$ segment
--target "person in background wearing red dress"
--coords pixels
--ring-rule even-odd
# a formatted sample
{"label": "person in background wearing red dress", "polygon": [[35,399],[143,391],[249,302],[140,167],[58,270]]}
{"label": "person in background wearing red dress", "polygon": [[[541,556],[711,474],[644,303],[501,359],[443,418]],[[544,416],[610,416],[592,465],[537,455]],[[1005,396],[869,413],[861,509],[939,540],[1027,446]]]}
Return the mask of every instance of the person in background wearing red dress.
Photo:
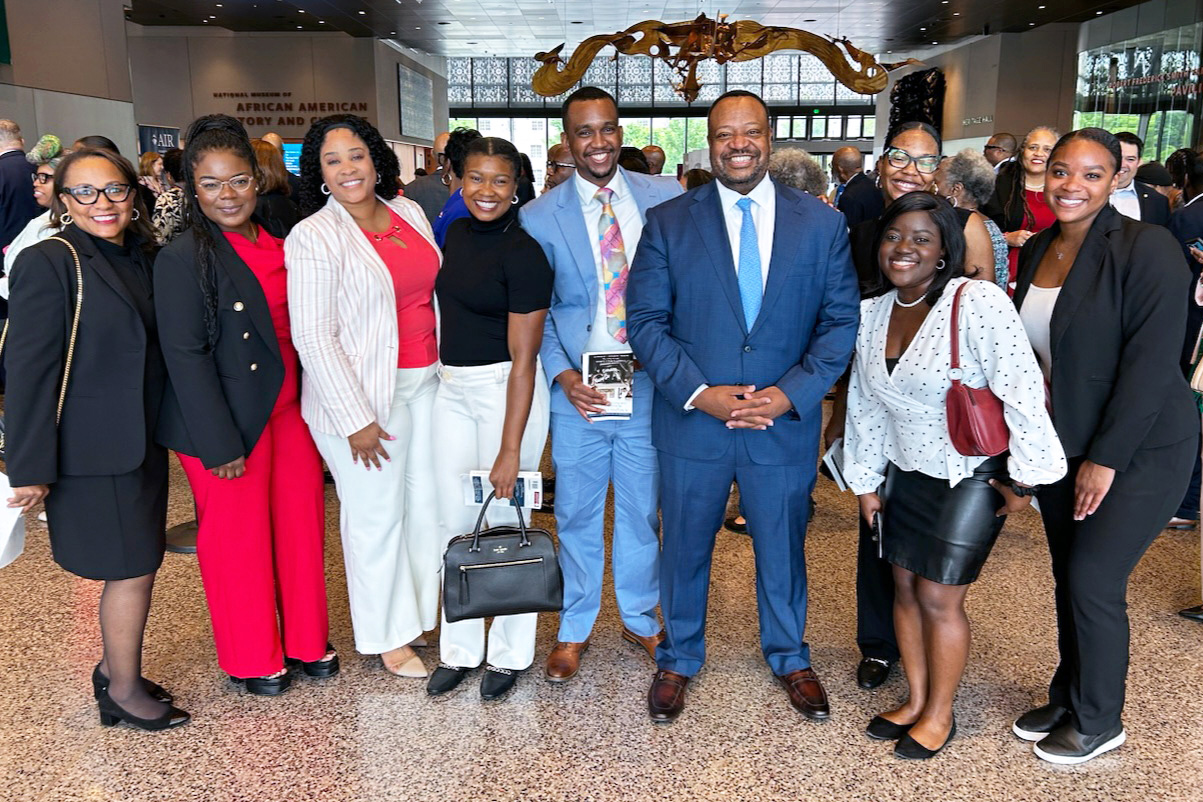
{"label": "person in background wearing red dress", "polygon": [[1044,125],[1030,130],[1023,140],[1017,158],[999,171],[993,196],[982,211],[996,223],[1003,232],[1009,251],[1009,286],[1013,286],[1016,279],[1019,252],[1028,239],[1055,223],[1055,215],[1044,199],[1044,184],[1048,157],[1060,135],[1056,130]]}
{"label": "person in background wearing red dress", "polygon": [[220,667],[236,681],[257,695],[277,695],[290,687],[289,663],[296,663],[309,677],[329,677],[339,672],[339,659],[329,643],[324,567],[324,488],[319,454],[300,412],[299,360],[291,339],[283,243],[254,218],[260,174],[243,124],[225,115],[209,115],[194,121],[187,134],[183,169],[189,228],[159,253],[154,269],[154,297],[169,383],[155,439],[178,454],[196,500],[199,521],[198,554]]}

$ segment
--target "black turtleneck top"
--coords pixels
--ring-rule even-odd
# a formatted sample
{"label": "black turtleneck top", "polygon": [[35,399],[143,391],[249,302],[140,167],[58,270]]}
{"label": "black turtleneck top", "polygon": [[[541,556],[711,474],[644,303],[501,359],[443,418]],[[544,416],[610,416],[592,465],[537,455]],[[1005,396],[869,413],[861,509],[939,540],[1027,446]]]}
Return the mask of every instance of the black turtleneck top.
{"label": "black turtleneck top", "polygon": [[444,262],[437,276],[435,288],[440,310],[440,360],[451,366],[477,366],[511,361],[507,337],[509,313],[524,314],[549,308],[553,283],[553,272],[541,247],[519,225],[515,206],[497,220],[483,223],[471,216],[454,221],[448,229],[444,250]]}

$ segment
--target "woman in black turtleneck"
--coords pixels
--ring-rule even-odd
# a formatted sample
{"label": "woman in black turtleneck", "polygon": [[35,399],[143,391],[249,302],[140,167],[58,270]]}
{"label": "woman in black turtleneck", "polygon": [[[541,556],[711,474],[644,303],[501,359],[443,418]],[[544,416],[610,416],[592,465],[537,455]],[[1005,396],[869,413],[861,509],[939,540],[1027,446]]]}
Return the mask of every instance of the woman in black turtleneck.
{"label": "woman in black turtleneck", "polygon": [[[511,142],[496,138],[481,138],[469,144],[463,170],[463,197],[471,216],[451,223],[444,248],[444,261],[435,284],[440,310],[440,383],[433,417],[436,440],[435,462],[440,523],[446,540],[471,530],[478,513],[463,503],[460,477],[472,470],[490,469],[489,478],[499,499],[511,498],[519,470],[538,471],[549,424],[548,387],[537,359],[553,283],[553,274],[541,247],[519,226],[516,201],[521,158]],[[494,617],[488,642],[487,667],[479,689],[484,699],[498,699],[513,687],[517,674],[533,663],[536,613]],[[440,664],[428,682],[428,694],[441,695],[459,686],[466,674],[486,660],[484,619],[449,622],[443,619],[440,638]],[[503,503],[489,507],[490,525],[517,523],[515,510]]]}

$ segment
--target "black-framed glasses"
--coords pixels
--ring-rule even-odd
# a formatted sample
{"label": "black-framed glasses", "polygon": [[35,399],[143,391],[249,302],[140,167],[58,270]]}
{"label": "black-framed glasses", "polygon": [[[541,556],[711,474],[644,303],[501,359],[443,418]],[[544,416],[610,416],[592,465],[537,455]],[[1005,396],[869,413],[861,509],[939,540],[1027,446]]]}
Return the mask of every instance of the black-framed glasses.
{"label": "black-framed glasses", "polygon": [[219,181],[215,179],[203,179],[197,183],[197,188],[202,192],[208,195],[217,195],[221,191],[223,187],[228,186],[235,192],[240,193],[247,191],[251,186],[253,182],[253,177],[245,175],[237,175],[227,180]]}
{"label": "black-framed glasses", "polygon": [[548,170],[554,171],[560,168],[575,169],[576,165],[573,163],[566,163],[550,160],[545,164]]}
{"label": "black-framed glasses", "polygon": [[885,155],[889,164],[897,169],[904,169],[913,162],[920,173],[927,174],[933,173],[938,169],[941,158],[937,155],[913,156],[901,148],[893,147],[885,150]]}
{"label": "black-framed glasses", "polygon": [[53,180],[54,176],[53,172],[49,173],[35,172],[32,177],[33,182],[37,184],[42,185],[49,183]]}
{"label": "black-framed glasses", "polygon": [[91,185],[83,185],[65,188],[63,191],[72,196],[76,202],[82,205],[95,205],[103,193],[112,203],[120,203],[128,199],[133,189],[130,184],[118,183],[111,183],[99,189]]}
{"label": "black-framed glasses", "polygon": [[1001,146],[988,144],[984,146],[984,150],[988,151],[993,150],[1008,152],[1007,148]]}

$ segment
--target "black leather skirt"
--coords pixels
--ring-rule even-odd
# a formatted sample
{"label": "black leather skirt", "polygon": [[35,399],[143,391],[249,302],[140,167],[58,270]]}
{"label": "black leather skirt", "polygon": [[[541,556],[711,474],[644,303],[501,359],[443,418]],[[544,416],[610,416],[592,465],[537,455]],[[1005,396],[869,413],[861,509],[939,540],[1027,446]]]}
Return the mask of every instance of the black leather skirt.
{"label": "black leather skirt", "polygon": [[972,476],[964,478],[954,487],[950,487],[947,479],[936,478],[916,471],[904,471],[892,464],[888,466],[884,488],[882,520],[882,553],[886,560],[933,582],[950,585],[964,585],[975,581],[1005,521],[1005,517],[996,517],[995,512],[1005,504],[1002,495],[988,484],[990,479],[1007,480],[1007,457],[1005,453],[983,461]]}

